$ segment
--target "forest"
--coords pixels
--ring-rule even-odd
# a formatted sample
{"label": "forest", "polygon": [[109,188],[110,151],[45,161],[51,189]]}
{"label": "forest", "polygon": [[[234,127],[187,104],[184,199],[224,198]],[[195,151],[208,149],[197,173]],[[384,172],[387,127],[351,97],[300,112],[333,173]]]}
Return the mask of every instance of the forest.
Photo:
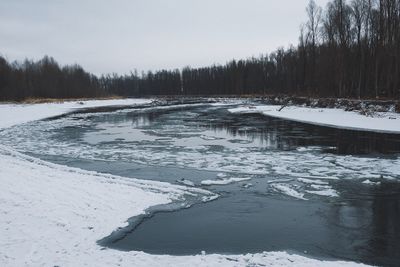
{"label": "forest", "polygon": [[247,59],[230,61],[225,64],[199,68],[186,67],[182,69],[151,71],[139,73],[135,70],[128,75],[109,74],[98,77],[86,71],[78,65],[60,66],[53,58],[46,56],[38,61],[26,60],[22,62],[10,62],[0,55],[0,101],[18,101],[30,98],[67,98],[102,97],[111,95],[126,96],[177,95],[236,95],[278,95],[350,98],[364,99],[371,98],[400,99],[400,0],[331,0],[324,9],[311,0],[305,9],[308,19],[300,28],[298,45],[287,48],[280,48],[271,53]]}

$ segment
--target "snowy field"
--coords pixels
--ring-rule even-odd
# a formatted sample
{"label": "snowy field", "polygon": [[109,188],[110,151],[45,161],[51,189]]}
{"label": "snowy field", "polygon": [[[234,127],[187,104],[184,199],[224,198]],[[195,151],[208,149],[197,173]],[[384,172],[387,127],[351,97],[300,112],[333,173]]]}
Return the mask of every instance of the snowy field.
{"label": "snowy field", "polygon": [[[182,200],[186,196],[200,196],[210,199],[214,198],[213,194],[204,190],[156,182],[152,182],[85,171],[46,162],[22,154],[0,144],[0,181],[2,188],[0,195],[0,266],[186,266],[190,265],[197,266],[359,266],[353,263],[321,261],[283,252],[271,252],[243,255],[208,255],[199,252],[199,255],[182,257],[170,256],[156,256],[138,252],[125,252],[103,248],[97,245],[96,241],[106,236],[119,227],[125,226],[128,218],[142,213],[151,206]],[[12,105],[0,105],[0,129],[31,121],[59,115],[80,108],[111,105],[130,105],[147,103],[151,100],[131,100],[88,101],[83,104],[72,102],[60,104]],[[288,190],[278,186],[277,190]],[[236,112],[246,112],[245,108]],[[226,179],[225,183],[232,182]]]}
{"label": "snowy field", "polygon": [[373,115],[373,117],[359,114],[361,113],[350,111],[344,111],[343,109],[321,108],[313,108],[290,106],[284,108],[280,110],[281,106],[271,105],[247,106],[249,105],[228,110],[233,113],[257,113],[273,117],[316,125],[353,130],[360,130],[387,133],[400,133],[400,114],[392,112],[378,112]]}

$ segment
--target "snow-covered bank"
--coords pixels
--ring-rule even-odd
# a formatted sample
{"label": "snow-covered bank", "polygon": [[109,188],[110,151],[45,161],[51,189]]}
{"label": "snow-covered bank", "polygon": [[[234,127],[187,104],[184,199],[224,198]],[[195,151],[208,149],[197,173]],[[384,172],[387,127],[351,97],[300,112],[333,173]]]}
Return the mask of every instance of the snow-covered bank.
{"label": "snow-covered bank", "polygon": [[321,108],[314,108],[291,106],[285,107],[281,110],[281,106],[273,105],[262,105],[258,106],[245,106],[228,110],[232,113],[243,114],[257,113],[273,117],[305,123],[330,127],[353,130],[357,130],[400,134],[400,114],[388,112],[380,112],[375,114],[374,117],[369,117],[353,111],[345,111],[341,109]]}
{"label": "snow-covered bank", "polygon": [[60,115],[79,109],[88,108],[110,106],[129,106],[149,103],[153,100],[147,99],[115,99],[113,100],[101,100],[79,101],[72,101],[61,103],[52,103],[30,104],[0,104],[0,129],[10,127],[14,125]]}
{"label": "snow-covered bank", "polygon": [[[80,170],[45,162],[13,151],[4,146],[0,146],[0,182],[2,186],[2,191],[0,195],[0,208],[1,212],[0,221],[1,228],[0,251],[0,266],[35,266],[39,265],[60,266],[71,265],[78,266],[84,263],[90,263],[90,259],[84,259],[87,253],[95,255],[101,248],[96,245],[97,240],[108,235],[118,227],[126,225],[126,220],[133,215],[142,214],[146,208],[155,205],[164,204],[180,198],[186,194],[212,195],[208,192],[200,189],[182,187],[169,184],[125,178]],[[93,256],[92,260],[99,257]]]}
{"label": "snow-covered bank", "polygon": [[[137,180],[85,171],[49,163],[19,153],[0,145],[0,183],[2,188],[0,195],[0,266],[186,266],[190,265],[199,266],[333,266],[357,266],[355,263],[321,261],[283,252],[273,252],[233,256],[217,255],[200,255],[183,257],[150,255],[140,252],[125,252],[103,248],[97,245],[96,241],[106,236],[118,227],[125,225],[128,218],[142,213],[151,206],[166,203],[180,198],[186,194],[197,194],[212,197],[207,191],[162,183]],[[73,109],[109,105],[122,105],[113,100],[89,104],[90,100],[83,105],[76,103],[25,105],[0,105],[0,128],[39,119],[60,115]],[[128,105],[142,103],[149,100],[126,100]]]}

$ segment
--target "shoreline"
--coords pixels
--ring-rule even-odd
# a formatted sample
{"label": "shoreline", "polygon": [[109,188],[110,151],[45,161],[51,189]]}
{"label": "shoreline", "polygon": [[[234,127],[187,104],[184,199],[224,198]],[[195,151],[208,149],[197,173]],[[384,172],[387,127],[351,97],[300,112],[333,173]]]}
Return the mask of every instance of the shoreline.
{"label": "shoreline", "polygon": [[132,96],[119,96],[115,95],[100,97],[67,98],[37,98],[33,97],[20,101],[0,101],[0,105],[5,104],[37,104],[50,103],[81,102],[107,100],[138,99],[155,99],[166,100],[173,99],[177,100],[182,99],[239,99],[259,101],[271,104],[282,105],[300,105],[310,107],[329,108],[339,107],[348,108],[352,110],[359,110],[366,107],[371,106],[377,107],[378,105],[382,109],[394,108],[393,112],[400,113],[400,99],[380,98],[377,99],[369,98],[362,99],[354,98],[317,97],[298,96],[279,94],[264,95],[260,94],[261,95],[154,95]]}

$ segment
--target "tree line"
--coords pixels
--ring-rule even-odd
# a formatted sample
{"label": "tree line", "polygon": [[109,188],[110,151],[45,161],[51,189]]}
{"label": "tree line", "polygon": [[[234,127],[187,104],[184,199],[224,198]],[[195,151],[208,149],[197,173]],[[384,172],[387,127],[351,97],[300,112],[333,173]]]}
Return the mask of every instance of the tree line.
{"label": "tree line", "polygon": [[311,0],[306,8],[308,20],[301,26],[298,45],[279,49],[272,53],[244,60],[233,60],[223,65],[217,65],[201,68],[186,67],[182,69],[143,72],[139,74],[135,71],[127,75],[110,74],[97,77],[85,71],[78,65],[60,67],[54,59],[46,57],[37,62],[29,61],[8,63],[4,58],[0,57],[0,100],[19,100],[30,97],[72,98],[105,96],[110,95],[133,96],[166,95],[247,95],[278,94],[320,97],[382,98],[400,99],[400,0],[332,0],[323,9]]}
{"label": "tree line", "polygon": [[15,62],[9,63],[2,57],[0,57],[0,100],[23,100],[29,98],[83,98],[100,97],[108,94],[100,85],[97,77],[85,71],[80,65],[65,66],[61,67],[53,58],[45,56],[44,58],[36,62],[30,60],[26,60],[21,63]]}

